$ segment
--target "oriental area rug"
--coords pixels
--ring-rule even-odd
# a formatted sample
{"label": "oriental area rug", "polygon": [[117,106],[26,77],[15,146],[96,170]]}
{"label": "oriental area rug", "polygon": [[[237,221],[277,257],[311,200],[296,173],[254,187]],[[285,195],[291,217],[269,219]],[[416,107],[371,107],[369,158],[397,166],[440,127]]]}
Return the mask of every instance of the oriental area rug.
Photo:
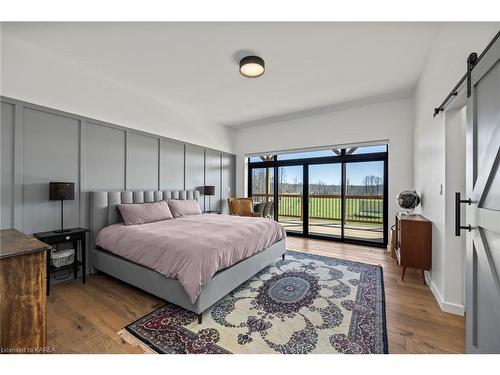
{"label": "oriental area rug", "polygon": [[197,315],[173,304],[168,304],[128,325],[118,333],[127,342],[140,346],[147,352],[157,353],[218,354],[241,353],[322,354],[351,353],[355,354],[368,353],[380,354],[388,352],[385,310],[385,303],[382,266],[373,265],[310,254],[288,251],[284,260],[277,261],[240,286],[202,314],[204,323],[198,324]]}

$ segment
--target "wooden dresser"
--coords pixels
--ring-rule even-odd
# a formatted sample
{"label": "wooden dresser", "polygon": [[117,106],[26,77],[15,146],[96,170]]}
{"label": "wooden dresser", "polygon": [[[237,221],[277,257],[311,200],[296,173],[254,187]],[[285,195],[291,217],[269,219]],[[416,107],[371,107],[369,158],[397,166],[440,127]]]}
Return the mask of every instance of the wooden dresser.
{"label": "wooden dresser", "polygon": [[407,267],[412,268],[420,269],[423,281],[425,285],[424,270],[431,270],[432,252],[432,222],[420,215],[406,215],[399,213],[395,216],[396,228],[396,240],[395,247],[398,263],[402,268],[402,279],[403,281]]}
{"label": "wooden dresser", "polygon": [[43,352],[46,346],[47,325],[46,316],[46,254],[49,246],[42,242],[13,229],[0,230],[0,353],[36,353]]}

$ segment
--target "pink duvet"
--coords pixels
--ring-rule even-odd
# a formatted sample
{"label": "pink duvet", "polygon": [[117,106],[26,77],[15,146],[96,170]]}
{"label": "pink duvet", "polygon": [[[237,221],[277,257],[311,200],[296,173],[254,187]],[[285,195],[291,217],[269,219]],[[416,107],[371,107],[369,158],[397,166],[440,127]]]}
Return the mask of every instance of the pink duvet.
{"label": "pink duvet", "polygon": [[183,287],[192,303],[196,301],[202,287],[208,283],[215,273],[257,253],[286,237],[285,231],[281,225],[269,219],[211,214],[202,214],[182,217],[139,225],[126,226],[122,223],[116,224],[103,228],[98,234],[96,241],[97,245],[104,249],[129,260],[154,270],[170,278],[177,279]]}

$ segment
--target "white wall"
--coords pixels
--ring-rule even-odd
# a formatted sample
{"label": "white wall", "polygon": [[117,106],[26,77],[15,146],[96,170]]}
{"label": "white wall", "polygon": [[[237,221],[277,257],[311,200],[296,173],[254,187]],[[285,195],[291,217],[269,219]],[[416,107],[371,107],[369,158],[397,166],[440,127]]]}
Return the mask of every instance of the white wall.
{"label": "white wall", "polygon": [[[463,289],[462,254],[455,241],[448,238],[450,225],[449,221],[453,219],[448,205],[448,215],[446,208],[446,201],[457,187],[454,181],[451,186],[446,186],[446,174],[447,162],[456,157],[455,153],[466,152],[459,147],[446,147],[446,141],[451,142],[458,141],[453,137],[446,137],[445,117],[460,127],[460,120],[453,121],[453,113],[443,114],[435,118],[432,117],[433,108],[437,107],[465,72],[467,56],[472,52],[481,52],[500,27],[500,23],[452,23],[441,26],[414,94],[415,111],[414,158],[415,188],[422,194],[422,204],[419,210],[424,216],[433,221],[433,247],[432,270],[427,276],[431,287],[442,309],[456,313],[463,313]],[[443,192],[441,195],[441,185],[443,185]]]}
{"label": "white wall", "polygon": [[187,142],[228,152],[232,151],[229,130],[224,126],[211,122],[186,109],[173,106],[113,81],[100,74],[68,61],[64,60],[37,47],[19,40],[5,33],[1,33],[1,78],[0,93],[5,96],[105,121]]}
{"label": "white wall", "polygon": [[412,99],[406,98],[341,110],[289,119],[274,123],[260,126],[238,129],[234,131],[234,151],[237,155],[236,191],[238,196],[244,195],[246,182],[245,159],[245,154],[272,151],[296,149],[301,148],[354,143],[381,140],[389,140],[389,223],[393,222],[393,216],[397,209],[395,202],[395,197],[399,191],[413,187],[413,112]]}

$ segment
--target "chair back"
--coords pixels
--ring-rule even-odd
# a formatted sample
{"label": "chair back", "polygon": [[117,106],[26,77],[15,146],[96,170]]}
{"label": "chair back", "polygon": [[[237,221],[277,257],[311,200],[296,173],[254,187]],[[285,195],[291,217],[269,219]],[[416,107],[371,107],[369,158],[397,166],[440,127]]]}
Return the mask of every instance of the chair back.
{"label": "chair back", "polygon": [[274,204],[273,202],[266,202],[262,213],[262,216],[267,218],[268,217],[272,216]]}
{"label": "chair back", "polygon": [[265,210],[266,203],[264,202],[260,203],[258,203],[254,205],[254,210],[256,213],[260,213],[263,217],[263,214]]}

